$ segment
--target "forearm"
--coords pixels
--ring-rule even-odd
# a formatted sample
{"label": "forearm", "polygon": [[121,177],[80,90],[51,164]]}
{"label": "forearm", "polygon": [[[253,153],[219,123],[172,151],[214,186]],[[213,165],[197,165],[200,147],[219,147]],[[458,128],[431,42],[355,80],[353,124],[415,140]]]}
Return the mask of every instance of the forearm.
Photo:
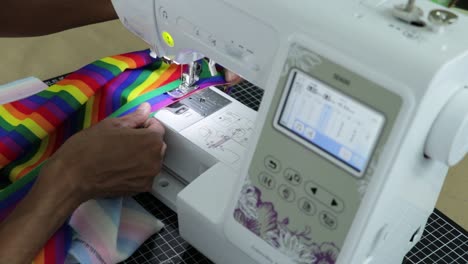
{"label": "forearm", "polygon": [[111,0],[18,0],[4,0],[1,2],[0,15],[0,37],[10,37],[35,36],[49,34],[65,30],[72,28],[110,20],[118,18],[112,6]]}
{"label": "forearm", "polygon": [[[0,224],[0,264],[16,264],[31,263],[33,259],[49,239],[63,224],[79,204],[70,187],[59,181],[52,183],[42,180],[40,176],[32,189],[5,221]],[[62,177],[57,172],[55,177]],[[47,173],[56,173],[50,171]]]}

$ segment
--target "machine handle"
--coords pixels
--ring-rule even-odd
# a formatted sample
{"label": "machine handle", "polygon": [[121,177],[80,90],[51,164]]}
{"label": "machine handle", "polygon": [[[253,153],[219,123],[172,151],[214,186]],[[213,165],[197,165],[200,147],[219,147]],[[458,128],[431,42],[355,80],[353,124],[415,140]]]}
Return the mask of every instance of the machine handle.
{"label": "machine handle", "polygon": [[447,164],[449,166],[454,166],[464,158],[468,151],[468,86],[456,92],[450,99],[439,114],[434,123],[429,134],[429,136],[425,146],[425,154],[431,158]]}

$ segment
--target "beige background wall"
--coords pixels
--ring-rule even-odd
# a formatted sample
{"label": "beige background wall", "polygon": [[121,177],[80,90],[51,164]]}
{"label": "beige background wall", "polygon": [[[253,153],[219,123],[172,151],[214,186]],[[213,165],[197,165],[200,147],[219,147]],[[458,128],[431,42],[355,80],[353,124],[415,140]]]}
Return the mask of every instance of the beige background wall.
{"label": "beige background wall", "polygon": [[[36,76],[43,80],[76,70],[82,66],[102,57],[146,48],[145,44],[124,29],[118,21],[114,21],[69,31],[45,37],[20,39],[0,39],[0,84],[29,76]],[[442,211],[466,229],[468,228],[468,157],[464,162],[450,171],[438,203],[437,208]]]}

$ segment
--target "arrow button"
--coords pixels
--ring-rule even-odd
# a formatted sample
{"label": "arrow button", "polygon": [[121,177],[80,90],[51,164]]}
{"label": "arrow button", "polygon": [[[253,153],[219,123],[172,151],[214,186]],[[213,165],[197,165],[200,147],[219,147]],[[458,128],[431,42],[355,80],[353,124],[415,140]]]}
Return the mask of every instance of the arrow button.
{"label": "arrow button", "polygon": [[343,212],[344,208],[344,203],[341,201],[342,200],[336,197],[334,197],[330,200],[332,201],[328,204],[330,204],[330,208],[334,211],[338,213],[339,213]]}
{"label": "arrow button", "polygon": [[311,190],[312,194],[316,195],[318,190],[316,187],[312,187]]}

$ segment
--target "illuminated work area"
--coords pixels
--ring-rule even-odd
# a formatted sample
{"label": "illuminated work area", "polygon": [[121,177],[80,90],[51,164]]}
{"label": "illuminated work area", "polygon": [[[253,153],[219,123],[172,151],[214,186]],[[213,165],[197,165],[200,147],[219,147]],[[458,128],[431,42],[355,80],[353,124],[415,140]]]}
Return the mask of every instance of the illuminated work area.
{"label": "illuminated work area", "polygon": [[[130,198],[131,191],[86,196],[37,248],[36,263],[237,263],[316,264],[468,263],[468,195],[468,162],[465,157],[468,150],[468,20],[465,1],[391,0],[294,1],[269,0],[267,9],[262,1],[242,0],[111,0],[119,21],[107,22],[38,38],[0,38],[0,48],[5,58],[0,66],[0,125],[0,234],[12,234],[1,227],[13,225],[22,205],[45,181],[44,171],[51,173],[61,153],[74,162],[61,167],[60,173],[66,177],[77,172],[75,164],[86,163],[88,155],[124,151],[122,160],[130,160],[133,167],[118,175],[139,175],[146,167],[154,171],[148,191]],[[125,146],[125,131],[159,138]],[[102,166],[88,166],[93,173],[126,167],[123,161],[110,161]],[[96,131],[96,127],[104,131],[95,135],[96,143],[89,146],[79,139]],[[160,163],[150,164],[138,159],[143,152],[164,160]],[[0,251],[0,264],[14,258]],[[79,170],[81,179],[93,181],[86,171]],[[117,141],[109,145],[98,134]],[[71,144],[77,150],[70,155],[66,150]],[[61,186],[65,205],[67,186]],[[139,178],[124,178],[136,185]],[[28,218],[36,218],[32,209]],[[1,246],[15,245],[2,242]]]}

